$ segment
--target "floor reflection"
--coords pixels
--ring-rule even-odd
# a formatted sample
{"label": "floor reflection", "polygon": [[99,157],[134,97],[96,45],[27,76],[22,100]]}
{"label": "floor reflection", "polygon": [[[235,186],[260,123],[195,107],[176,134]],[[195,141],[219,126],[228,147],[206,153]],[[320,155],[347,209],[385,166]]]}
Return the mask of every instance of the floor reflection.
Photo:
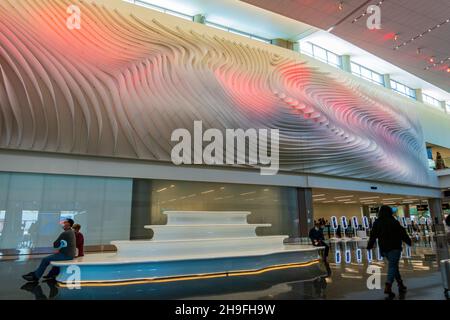
{"label": "floor reflection", "polygon": [[[259,275],[160,283],[107,287],[83,287],[78,290],[58,287],[55,282],[41,282],[37,284],[26,284],[21,280],[20,275],[32,269],[39,263],[39,259],[26,260],[21,257],[15,260],[0,260],[0,299],[117,299],[231,299],[235,300],[246,299],[358,299],[381,300],[385,298],[382,288],[377,290],[368,290],[367,285],[367,267],[373,265],[381,268],[382,284],[386,276],[386,262],[379,258],[375,249],[371,256],[359,243],[334,243],[330,249],[329,263],[320,265],[320,268],[302,268],[272,271]],[[400,271],[408,288],[408,293],[400,296],[396,290],[396,299],[444,299],[442,282],[436,259],[436,251],[429,247],[414,246],[409,252],[404,251],[400,264]],[[434,260],[428,258],[434,255]]]}

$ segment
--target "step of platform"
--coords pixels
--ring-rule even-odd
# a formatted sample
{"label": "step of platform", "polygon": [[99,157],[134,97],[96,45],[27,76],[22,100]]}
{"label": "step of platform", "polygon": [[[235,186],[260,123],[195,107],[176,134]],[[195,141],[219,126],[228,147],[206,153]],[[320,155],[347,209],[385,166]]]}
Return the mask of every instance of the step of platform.
{"label": "step of platform", "polygon": [[252,237],[256,236],[256,228],[261,227],[271,227],[271,224],[246,224],[205,224],[157,225],[147,225],[143,228],[154,230],[154,234],[152,240],[202,239],[221,238]]}
{"label": "step of platform", "polygon": [[225,238],[197,239],[167,240],[124,241],[113,241],[110,243],[117,247],[117,256],[147,256],[158,255],[173,256],[180,255],[184,256],[199,253],[215,255],[218,252],[232,252],[238,250],[242,252],[250,252],[254,250],[260,250],[263,248],[276,250],[284,248],[283,241],[288,235],[278,235],[276,236],[247,237]]}

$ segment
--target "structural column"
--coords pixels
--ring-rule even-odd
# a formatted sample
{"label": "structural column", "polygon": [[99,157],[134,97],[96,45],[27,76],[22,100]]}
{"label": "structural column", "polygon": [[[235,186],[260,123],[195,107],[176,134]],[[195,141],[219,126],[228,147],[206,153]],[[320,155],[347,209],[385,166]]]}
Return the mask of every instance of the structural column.
{"label": "structural column", "polygon": [[297,188],[298,207],[299,213],[299,237],[308,237],[309,231],[313,226],[314,222],[313,217],[313,207],[312,188]]}
{"label": "structural column", "polygon": [[194,22],[202,24],[205,24],[206,19],[205,15],[201,14],[198,14],[194,16],[193,19]]}
{"label": "structural column", "polygon": [[390,74],[383,74],[383,76],[384,86],[389,89],[391,89],[391,83]]}
{"label": "structural column", "polygon": [[135,240],[150,239],[151,235],[151,231],[143,228],[146,225],[151,225],[151,180],[143,179],[133,179],[132,202],[131,214],[130,233],[130,239]]}
{"label": "structural column", "polygon": [[418,101],[423,103],[424,102],[423,98],[422,89],[418,88],[420,89],[415,89],[416,99]]}
{"label": "structural column", "polygon": [[433,198],[428,200],[429,207],[432,219],[434,223],[433,227],[435,243],[435,248],[437,256],[437,261],[443,260],[445,259],[449,259],[449,249],[447,241],[447,236],[444,227],[443,221],[442,202],[442,198]]}
{"label": "structural column", "polygon": [[440,105],[444,112],[447,113],[446,106],[446,101],[440,101]]}
{"label": "structural column", "polygon": [[410,206],[411,205],[407,204],[405,205],[404,206],[404,214],[405,218],[410,218]]}
{"label": "structural column", "polygon": [[430,198],[432,199],[428,199],[429,208],[431,216],[433,223],[438,224],[443,224],[442,202],[442,199],[438,198]]}
{"label": "structural column", "polygon": [[370,209],[368,205],[363,205],[362,208],[362,212],[363,216],[368,217],[366,218],[370,219]]}
{"label": "structural column", "polygon": [[350,55],[342,55],[341,58],[341,62],[342,70],[346,71],[347,72],[351,73],[351,62]]}

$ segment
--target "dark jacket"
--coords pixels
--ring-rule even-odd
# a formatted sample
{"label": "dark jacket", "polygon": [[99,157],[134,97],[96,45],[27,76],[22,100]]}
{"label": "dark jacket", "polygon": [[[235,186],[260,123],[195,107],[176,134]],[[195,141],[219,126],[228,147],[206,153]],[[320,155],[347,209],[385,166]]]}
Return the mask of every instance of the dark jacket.
{"label": "dark jacket", "polygon": [[61,241],[61,240],[65,240],[67,243],[67,247],[66,247],[59,249],[59,252],[67,256],[67,257],[74,258],[76,254],[76,240],[74,231],[71,229],[63,231],[54,243],[53,245],[55,249],[56,248],[60,247]]}
{"label": "dark jacket", "polygon": [[405,228],[403,228],[399,222],[392,216],[388,217],[382,218],[376,220],[373,225],[367,247],[369,250],[373,248],[375,243],[376,239],[378,239],[378,244],[380,249],[380,253],[383,254],[395,249],[402,250],[402,242],[404,242],[411,246],[411,240],[408,235]]}
{"label": "dark jacket", "polygon": [[323,230],[319,228],[319,230],[317,230],[314,228],[312,228],[309,233],[309,237],[314,244],[314,241],[319,241],[319,242],[324,240]]}

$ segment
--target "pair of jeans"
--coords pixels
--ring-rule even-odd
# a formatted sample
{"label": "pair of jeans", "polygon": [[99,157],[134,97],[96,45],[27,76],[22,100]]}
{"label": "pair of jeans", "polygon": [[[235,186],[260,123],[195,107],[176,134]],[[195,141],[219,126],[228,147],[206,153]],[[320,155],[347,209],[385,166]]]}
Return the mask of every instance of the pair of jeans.
{"label": "pair of jeans", "polygon": [[[34,271],[34,275],[39,279],[41,278],[45,271],[52,261],[62,261],[71,260],[74,258],[65,255],[61,253],[57,253],[46,257],[42,259],[42,260],[38,268]],[[52,270],[53,273],[57,270]]]}
{"label": "pair of jeans", "polygon": [[394,249],[387,252],[383,255],[387,258],[388,262],[387,283],[391,284],[394,282],[394,278],[398,282],[402,281],[401,276],[399,270],[399,262],[401,255],[402,251],[398,249]]}

